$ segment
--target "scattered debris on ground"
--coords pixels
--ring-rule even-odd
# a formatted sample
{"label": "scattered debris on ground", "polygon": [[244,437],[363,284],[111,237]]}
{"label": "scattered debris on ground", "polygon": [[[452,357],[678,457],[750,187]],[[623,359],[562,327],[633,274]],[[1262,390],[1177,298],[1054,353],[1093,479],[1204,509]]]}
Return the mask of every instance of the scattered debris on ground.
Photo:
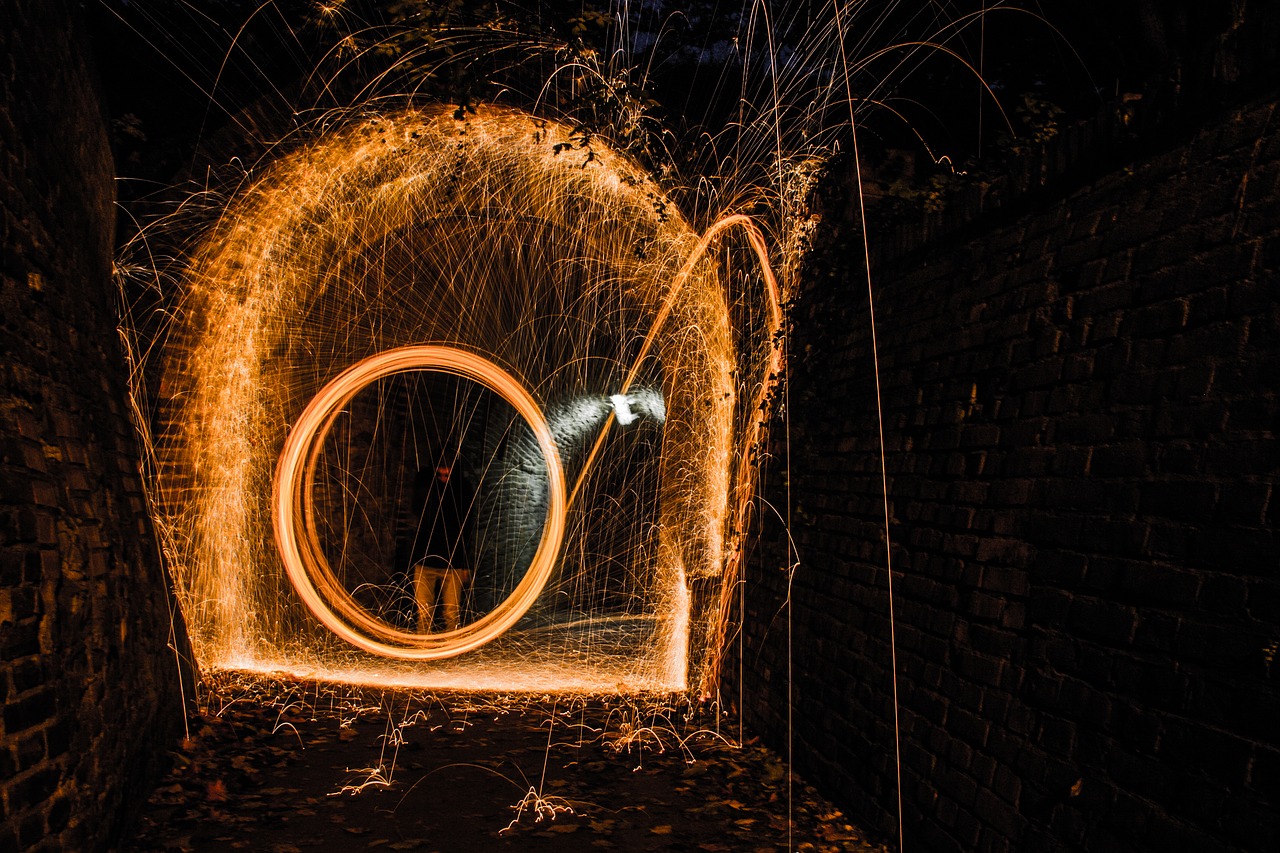
{"label": "scattered debris on ground", "polygon": [[741,735],[727,716],[677,706],[665,697],[509,697],[362,689],[330,685],[223,677],[210,686],[169,773],[150,798],[129,851],[205,851],[235,849],[289,853],[332,851],[621,851],[887,851],[869,841],[833,806],[791,774],[778,756]]}

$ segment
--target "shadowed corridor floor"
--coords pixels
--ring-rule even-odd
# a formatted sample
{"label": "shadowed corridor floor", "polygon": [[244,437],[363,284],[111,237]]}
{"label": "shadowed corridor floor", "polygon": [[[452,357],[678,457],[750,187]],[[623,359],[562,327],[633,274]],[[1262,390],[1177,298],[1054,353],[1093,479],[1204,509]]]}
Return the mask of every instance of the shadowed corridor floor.
{"label": "shadowed corridor floor", "polygon": [[190,721],[190,736],[173,755],[173,768],[148,801],[127,850],[204,851],[235,849],[289,853],[296,851],[628,851],[879,851],[838,810],[792,774],[779,757],[750,740],[739,747],[737,724],[726,716],[662,707],[660,698],[524,698],[379,691],[285,682],[234,683],[225,679],[201,699],[205,712]]}

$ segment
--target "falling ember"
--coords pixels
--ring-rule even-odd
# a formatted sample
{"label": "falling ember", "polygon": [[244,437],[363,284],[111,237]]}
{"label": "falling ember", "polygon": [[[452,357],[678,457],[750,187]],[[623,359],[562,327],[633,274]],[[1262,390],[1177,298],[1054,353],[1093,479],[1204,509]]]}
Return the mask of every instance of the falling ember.
{"label": "falling ember", "polygon": [[[653,180],[598,140],[521,113],[490,108],[458,118],[451,110],[405,110],[334,131],[283,159],[232,202],[189,259],[182,296],[166,338],[152,489],[157,519],[199,661],[207,669],[275,670],[352,682],[504,690],[670,690],[706,676],[716,657],[724,587],[731,580],[754,483],[752,458],[767,393],[780,368],[778,291],[760,233],[748,218],[728,215],[698,235]],[[411,507],[414,477],[451,464],[471,485],[466,542],[472,568],[459,623],[438,630],[405,617],[407,557],[421,523]]]}

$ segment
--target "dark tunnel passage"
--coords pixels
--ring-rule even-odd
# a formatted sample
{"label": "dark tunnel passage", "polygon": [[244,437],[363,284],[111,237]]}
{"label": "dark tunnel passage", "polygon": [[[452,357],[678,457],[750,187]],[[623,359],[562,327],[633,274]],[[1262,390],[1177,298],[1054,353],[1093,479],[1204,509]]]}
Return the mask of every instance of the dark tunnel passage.
{"label": "dark tunnel passage", "polygon": [[[997,165],[963,164],[908,199],[889,173],[833,157],[798,211],[813,237],[789,301],[788,372],[731,607],[719,691],[709,696],[559,694],[550,682],[512,697],[499,669],[486,692],[359,689],[297,675],[200,672],[152,518],[139,421],[118,329],[120,303],[151,299],[164,282],[131,280],[115,255],[130,217],[114,209],[117,179],[152,154],[170,177],[193,158],[156,122],[148,144],[116,106],[121,68],[93,68],[94,57],[153,49],[105,25],[142,7],[122,0],[0,0],[0,349],[0,850],[445,849],[856,850],[951,851],[1268,851],[1280,846],[1280,579],[1277,575],[1280,329],[1280,99],[1274,59],[1280,16],[1269,3],[1081,5],[1062,29],[1097,35],[1083,53],[1112,60],[1089,91],[1091,108],[1037,126],[1048,137],[1012,142]],[[379,380],[354,397],[322,446],[313,493],[318,536],[347,593],[388,624],[413,624],[408,578],[423,527],[414,485],[448,459],[467,484],[465,620],[478,619],[517,584],[536,550],[546,466],[527,424],[492,391],[462,377],[420,369]],[[589,617],[626,624],[647,617],[658,547],[669,370],[655,358],[620,402],[614,368],[575,360],[564,389],[596,371],[590,395],[540,388],[571,480],[602,418],[617,420],[602,451],[612,463],[584,482],[562,565],[513,632],[538,639]],[[445,227],[436,221],[387,250],[393,283],[447,274],[412,260]],[[495,264],[526,280],[550,256],[534,245]],[[907,213],[862,226],[858,180],[875,203]],[[999,93],[1020,117],[1054,92]],[[157,88],[185,85],[167,57]],[[318,375],[366,354],[333,351]],[[618,336],[626,308],[590,334]],[[872,346],[866,279],[871,278],[878,321]],[[516,327],[529,306],[500,305]],[[230,0],[200,14],[240,9]]]}

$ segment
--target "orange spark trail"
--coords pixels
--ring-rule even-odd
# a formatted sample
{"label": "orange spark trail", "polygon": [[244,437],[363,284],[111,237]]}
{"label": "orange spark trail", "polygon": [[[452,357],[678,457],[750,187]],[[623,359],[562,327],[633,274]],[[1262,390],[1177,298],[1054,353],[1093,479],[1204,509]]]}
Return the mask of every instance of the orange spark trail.
{"label": "orange spark trail", "polygon": [[[395,111],[332,130],[280,159],[232,199],[186,260],[157,371],[160,419],[151,484],[157,522],[200,664],[209,669],[275,670],[370,684],[548,690],[680,690],[714,658],[723,611],[690,594],[694,580],[732,584],[749,509],[765,402],[781,365],[779,287],[760,228],[745,215],[724,216],[699,235],[648,175],[596,138],[586,142],[567,127],[509,110],[482,108],[459,119],[445,109]],[[458,629],[409,631],[394,613],[395,552],[408,527],[408,482],[448,445],[477,479],[473,546],[495,604],[470,608]],[[614,430],[610,399],[629,399],[636,423]],[[729,293],[729,277],[749,268],[744,285]]]}
{"label": "orange spark trail", "polygon": [[[543,589],[556,563],[565,529],[565,482],[555,443],[541,409],[525,389],[505,371],[480,356],[447,346],[410,346],[381,353],[354,365],[327,385],[304,410],[287,439],[274,480],[273,523],[285,570],[309,610],[330,630],[353,645],[379,655],[410,660],[429,660],[455,656],[479,647],[502,635],[526,612]],[[426,634],[399,630],[369,615],[336,579],[317,539],[314,523],[299,525],[314,481],[317,453],[333,423],[333,414],[375,380],[399,371],[434,369],[472,379],[495,391],[512,404],[533,430],[547,466],[551,500],[535,560],[512,595],[479,620],[450,631]]]}

